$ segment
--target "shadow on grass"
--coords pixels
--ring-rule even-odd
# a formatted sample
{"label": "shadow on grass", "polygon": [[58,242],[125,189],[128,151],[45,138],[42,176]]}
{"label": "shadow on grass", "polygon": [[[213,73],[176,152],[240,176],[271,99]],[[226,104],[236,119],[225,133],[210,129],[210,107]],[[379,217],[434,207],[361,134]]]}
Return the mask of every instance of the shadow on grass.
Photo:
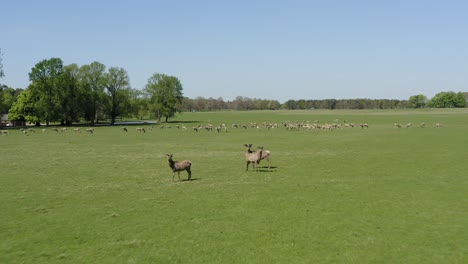
{"label": "shadow on grass", "polygon": [[203,178],[193,178],[190,180],[186,179],[182,179],[181,182],[187,182],[200,180]]}
{"label": "shadow on grass", "polygon": [[272,165],[269,169],[268,166],[259,166],[258,169],[259,170],[253,169],[250,168],[248,172],[254,172],[271,173],[276,172],[277,167],[273,166]]}

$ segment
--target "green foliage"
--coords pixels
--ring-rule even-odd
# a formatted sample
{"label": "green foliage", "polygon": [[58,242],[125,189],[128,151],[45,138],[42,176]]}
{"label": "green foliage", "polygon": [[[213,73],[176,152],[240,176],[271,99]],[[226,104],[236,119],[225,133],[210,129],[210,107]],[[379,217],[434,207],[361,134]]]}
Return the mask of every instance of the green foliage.
{"label": "green foliage", "polygon": [[131,87],[128,91],[129,101],[129,106],[126,108],[129,109],[129,113],[131,116],[140,120],[144,118],[149,116],[148,106],[149,100],[142,91],[135,89],[131,89]]}
{"label": "green foliage", "polygon": [[[116,127],[97,127],[94,134],[57,133],[52,131],[24,135],[16,130],[10,130],[9,136],[0,136],[5,174],[0,172],[0,235],[0,263],[330,263],[467,263],[468,189],[466,154],[467,109],[412,109],[387,111],[321,111],[229,111],[185,113],[171,120],[172,127],[137,133],[132,126],[127,133]],[[274,129],[233,129],[230,124],[273,123],[320,120],[321,124],[337,121],[369,124],[369,129],[347,128],[332,130],[305,130],[289,131],[281,127]],[[244,142],[262,146],[271,151],[272,170],[268,170],[262,162],[260,172],[244,171]],[[191,159],[194,181],[171,182],[172,176],[165,157],[165,153],[174,153],[174,160]],[[208,123],[228,125],[228,132],[202,131],[197,133],[189,128]],[[418,124],[425,121],[427,127],[393,128],[394,122]],[[188,131],[176,130],[175,124],[187,125]],[[442,128],[435,128],[436,121],[445,124]]]}
{"label": "green foliage", "polygon": [[294,110],[313,109],[331,109],[329,110],[338,109],[389,109],[406,108],[406,101],[402,100],[376,99],[364,99],[341,99],[340,100],[334,99],[307,100],[299,99],[301,100],[288,100],[283,106],[284,109]]}
{"label": "green foliage", "polygon": [[29,74],[29,78],[32,83],[31,89],[35,89],[34,94],[37,94],[38,104],[41,108],[45,109],[44,116],[37,116],[38,119],[45,120],[47,125],[51,122],[58,121],[60,118],[60,89],[61,76],[64,72],[63,63],[60,58],[52,58],[50,59],[42,60],[34,66]]}
{"label": "green foliage", "polygon": [[8,112],[11,107],[16,100],[16,98],[20,92],[19,90],[16,90],[12,88],[5,85],[0,85],[0,115]]}
{"label": "green foliage", "polygon": [[440,108],[460,108],[465,107],[466,103],[466,99],[463,93],[461,92],[456,93],[454,92],[441,92],[437,94],[430,100],[429,104],[431,107]]}
{"label": "green foliage", "polygon": [[78,121],[82,110],[81,104],[82,100],[82,93],[81,93],[78,81],[78,74],[79,68],[77,64],[72,64],[64,67],[64,73],[60,76],[59,81],[57,96],[57,100],[59,103],[60,121],[62,125],[71,125],[73,122]]}
{"label": "green foliage", "polygon": [[105,79],[105,65],[99,62],[93,62],[88,65],[84,65],[80,67],[78,75],[79,80],[79,84],[82,90],[83,96],[82,106],[83,108],[83,113],[85,120],[90,121],[91,124],[94,124],[96,120],[99,113],[104,111],[106,102],[105,89],[106,80]]}
{"label": "green foliage", "polygon": [[128,104],[124,104],[130,99],[128,98],[129,78],[127,72],[122,68],[112,67],[107,71],[109,72],[104,74],[105,84],[106,89],[108,94],[110,98],[110,107],[111,125],[114,125],[116,116],[122,113],[126,107],[124,107]]}
{"label": "green foliage", "polygon": [[408,107],[413,108],[421,108],[425,107],[426,104],[428,100],[427,101],[427,97],[421,94],[417,95],[411,96],[410,97],[408,101]]}
{"label": "green foliage", "polygon": [[39,116],[44,116],[45,109],[43,107],[39,102],[38,95],[34,93],[35,89],[29,89],[35,84],[31,84],[28,89],[25,90],[18,95],[17,100],[13,103],[11,108],[9,109],[8,116],[10,120],[15,121],[25,121],[34,124],[43,121]]}
{"label": "green foliage", "polygon": [[183,90],[182,86],[180,82],[177,78],[173,76],[169,76],[164,74],[155,73],[149,78],[144,90],[149,94],[150,98],[150,107],[155,113],[159,122],[164,115],[166,123],[170,117],[172,117],[179,111],[179,107],[182,102],[183,98],[182,90]]}

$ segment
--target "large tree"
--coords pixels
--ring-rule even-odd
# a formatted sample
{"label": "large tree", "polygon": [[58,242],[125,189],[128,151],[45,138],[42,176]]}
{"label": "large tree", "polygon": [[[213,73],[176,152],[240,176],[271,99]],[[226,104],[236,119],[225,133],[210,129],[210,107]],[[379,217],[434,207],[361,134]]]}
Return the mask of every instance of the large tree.
{"label": "large tree", "polygon": [[150,98],[150,108],[155,114],[159,123],[164,115],[165,119],[165,122],[167,122],[169,118],[173,117],[179,110],[179,106],[182,104],[183,98],[182,89],[183,91],[182,85],[178,79],[174,76],[170,76],[163,74],[155,73],[149,78],[144,90],[149,94]]}
{"label": "large tree", "polygon": [[18,95],[17,99],[9,110],[8,115],[9,119],[15,121],[25,121],[29,123],[33,123],[38,126],[43,119],[42,119],[45,115],[45,105],[41,104],[39,97],[38,90],[33,87],[36,84],[30,84],[29,87]]}
{"label": "large tree", "polygon": [[114,125],[115,121],[117,115],[121,114],[124,109],[123,105],[128,101],[129,92],[128,94],[129,84],[129,78],[127,72],[123,68],[111,67],[105,75],[105,86],[108,94],[110,98],[110,107],[111,125]]}
{"label": "large tree", "polygon": [[29,74],[29,79],[34,85],[32,86],[36,91],[39,95],[40,104],[44,106],[45,112],[43,118],[48,126],[51,121],[57,121],[59,118],[58,96],[59,84],[61,76],[64,72],[63,67],[63,61],[59,58],[53,58],[44,60],[36,64]]}
{"label": "large tree", "polygon": [[80,67],[78,77],[80,81],[80,86],[83,91],[83,98],[82,105],[85,119],[89,121],[93,126],[97,118],[99,112],[104,110],[104,105],[105,95],[104,91],[105,87],[105,66],[101,63],[97,62],[93,62],[88,65],[84,65]]}
{"label": "large tree", "polygon": [[441,92],[437,94],[430,100],[429,104],[431,107],[440,108],[446,108],[465,107],[466,103],[466,99],[463,93],[459,92],[460,93],[450,92]]}
{"label": "large tree", "polygon": [[82,94],[79,87],[78,78],[79,67],[75,63],[70,65],[64,66],[64,74],[61,76],[59,84],[58,96],[60,113],[60,121],[62,125],[72,125],[72,122],[77,121],[82,114],[80,101],[81,103]]}
{"label": "large tree", "polygon": [[421,94],[417,95],[411,96],[410,97],[408,101],[408,104],[410,108],[421,108],[425,107],[426,104],[428,100],[427,101],[427,97]]}
{"label": "large tree", "polygon": [[130,87],[129,92],[129,114],[138,119],[142,119],[147,116],[148,116],[148,104],[149,100],[145,93],[143,91],[136,89],[131,89]]}
{"label": "large tree", "polygon": [[5,114],[3,113],[8,113],[9,110],[22,90],[20,89],[14,89],[5,85],[0,85],[0,115]]}

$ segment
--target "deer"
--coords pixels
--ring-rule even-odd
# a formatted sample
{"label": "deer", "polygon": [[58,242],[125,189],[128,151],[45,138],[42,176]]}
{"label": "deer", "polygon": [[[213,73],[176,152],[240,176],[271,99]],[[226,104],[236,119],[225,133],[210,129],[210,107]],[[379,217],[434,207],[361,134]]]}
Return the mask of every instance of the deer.
{"label": "deer", "polygon": [[[262,155],[260,160],[258,160],[257,165],[259,165],[261,160],[266,159],[268,163],[268,169],[270,169],[271,165],[269,157],[270,157],[271,153],[269,150],[264,150],[262,146]],[[254,151],[251,150],[252,144],[245,144],[243,145],[247,148],[247,152],[249,153],[253,153]]]}
{"label": "deer", "polygon": [[173,155],[174,154],[166,154],[169,166],[172,170],[173,172],[173,176],[172,181],[174,181],[174,177],[176,172],[178,173],[179,182],[181,180],[180,177],[180,171],[182,171],[186,170],[188,174],[188,181],[191,181],[191,168],[192,162],[188,160],[179,161],[175,161],[172,159]]}
{"label": "deer", "polygon": [[252,144],[244,144],[244,145],[247,149],[247,151],[245,155],[246,161],[246,171],[248,171],[249,164],[252,163],[253,168],[258,172],[258,164],[259,162],[262,158],[263,147],[257,147],[257,151],[251,151]]}

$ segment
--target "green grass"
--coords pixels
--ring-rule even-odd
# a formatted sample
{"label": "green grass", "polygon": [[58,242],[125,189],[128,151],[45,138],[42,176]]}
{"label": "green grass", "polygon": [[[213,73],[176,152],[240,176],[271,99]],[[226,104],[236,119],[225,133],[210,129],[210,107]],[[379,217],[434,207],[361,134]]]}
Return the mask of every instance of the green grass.
{"label": "green grass", "polygon": [[[269,111],[184,113],[173,120],[172,128],[156,128],[144,134],[136,132],[132,126],[126,134],[118,127],[97,127],[94,135],[87,134],[39,132],[25,136],[16,130],[11,130],[8,136],[0,136],[0,211],[0,263],[468,263],[468,139],[468,109],[440,110],[420,110],[367,111]],[[275,129],[233,129],[230,124],[248,124],[252,122],[315,121],[332,124],[337,118],[339,122],[369,123],[369,129],[351,128],[329,131],[287,131],[282,127]],[[271,152],[272,168],[245,172],[244,143],[262,145]],[[165,157],[165,153],[174,153],[174,160],[191,159],[194,181],[172,182],[172,175]],[[202,131],[196,134],[191,127],[206,123],[228,125],[229,131],[221,133]],[[411,128],[396,129],[392,123],[415,123]],[[180,132],[174,127],[183,123],[189,130]],[[428,123],[426,129],[416,126],[422,122]],[[435,128],[435,122],[443,123],[443,128]],[[181,178],[185,180],[188,174],[181,172]]]}

